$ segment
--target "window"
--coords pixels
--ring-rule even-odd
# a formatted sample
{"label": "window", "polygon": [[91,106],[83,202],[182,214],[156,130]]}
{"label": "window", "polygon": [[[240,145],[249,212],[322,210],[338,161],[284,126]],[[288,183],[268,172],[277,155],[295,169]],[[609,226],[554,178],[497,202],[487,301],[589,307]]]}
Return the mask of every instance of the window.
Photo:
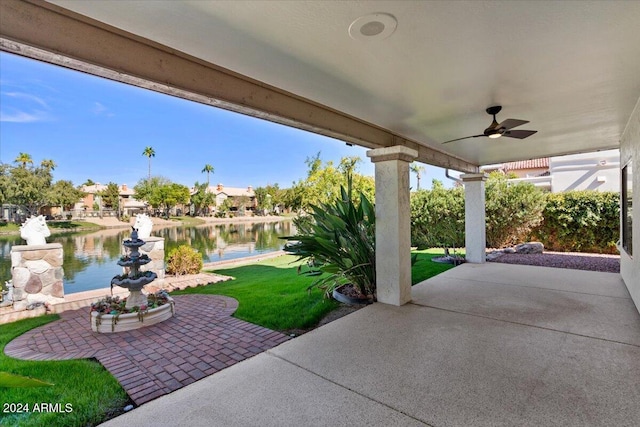
{"label": "window", "polygon": [[632,184],[633,178],[632,165],[631,160],[622,170],[621,178],[622,182],[621,191],[622,189],[622,201],[621,212],[622,216],[621,220],[622,224],[622,246],[629,256],[633,256],[632,239],[632,199],[633,191]]}

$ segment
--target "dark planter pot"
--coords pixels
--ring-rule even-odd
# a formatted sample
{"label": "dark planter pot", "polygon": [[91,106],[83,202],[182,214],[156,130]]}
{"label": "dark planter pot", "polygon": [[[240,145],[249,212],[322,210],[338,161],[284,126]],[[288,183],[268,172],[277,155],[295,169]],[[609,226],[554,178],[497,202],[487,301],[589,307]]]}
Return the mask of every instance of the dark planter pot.
{"label": "dark planter pot", "polygon": [[339,302],[346,304],[353,305],[357,305],[370,304],[374,301],[370,298],[365,297],[359,298],[355,298],[344,294],[340,292],[344,287],[351,285],[345,284],[338,287],[333,290],[332,294],[333,298]]}

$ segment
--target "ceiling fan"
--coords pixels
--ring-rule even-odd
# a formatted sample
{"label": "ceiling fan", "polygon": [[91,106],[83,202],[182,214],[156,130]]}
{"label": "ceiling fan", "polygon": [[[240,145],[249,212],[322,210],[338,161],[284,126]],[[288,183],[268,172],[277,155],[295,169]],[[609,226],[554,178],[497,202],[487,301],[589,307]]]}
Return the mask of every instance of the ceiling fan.
{"label": "ceiling fan", "polygon": [[496,116],[501,110],[503,106],[494,106],[486,109],[488,114],[493,116],[493,121],[489,127],[485,129],[483,134],[469,136],[455,139],[443,142],[443,144],[470,138],[484,137],[488,137],[493,139],[498,138],[503,136],[512,138],[523,139],[535,134],[538,131],[526,130],[510,130],[517,127],[530,122],[525,120],[511,119],[506,119],[501,123],[497,123]]}

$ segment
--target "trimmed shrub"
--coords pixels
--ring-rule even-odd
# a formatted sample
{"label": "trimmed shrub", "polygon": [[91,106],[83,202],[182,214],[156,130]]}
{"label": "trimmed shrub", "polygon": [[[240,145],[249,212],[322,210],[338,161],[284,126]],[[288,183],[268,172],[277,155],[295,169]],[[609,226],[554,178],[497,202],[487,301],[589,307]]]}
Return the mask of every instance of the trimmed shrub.
{"label": "trimmed shrub", "polygon": [[543,213],[544,219],[541,225],[532,232],[532,238],[541,241],[547,250],[564,251],[606,253],[612,254],[617,253],[616,242],[619,238],[619,194],[615,192],[571,191],[572,192],[548,194],[546,207]]}
{"label": "trimmed shrub", "polygon": [[491,173],[486,184],[486,234],[487,248],[499,248],[519,243],[526,239],[530,232],[542,222],[545,203],[545,193],[530,183],[523,182],[515,183],[509,182],[505,175],[498,173]]}
{"label": "trimmed shrub", "polygon": [[196,274],[200,272],[203,266],[202,256],[198,252],[188,245],[182,245],[172,250],[168,255],[166,270],[167,274],[179,275]]}
{"label": "trimmed shrub", "polygon": [[[542,212],[545,205],[545,194],[530,183],[509,183],[504,175],[492,173],[487,181],[486,188],[486,238],[488,247],[497,248],[521,242],[542,220]],[[412,245],[419,248],[440,247],[448,248],[463,247],[465,243],[465,224],[464,191],[461,186],[446,190],[440,181],[434,180],[432,189],[413,192],[411,199],[411,221]]]}
{"label": "trimmed shrub", "polygon": [[431,190],[420,190],[411,194],[411,239],[412,245],[422,249],[434,247],[450,248],[465,247],[465,225],[464,192],[462,186],[446,190],[440,181],[434,179]]}

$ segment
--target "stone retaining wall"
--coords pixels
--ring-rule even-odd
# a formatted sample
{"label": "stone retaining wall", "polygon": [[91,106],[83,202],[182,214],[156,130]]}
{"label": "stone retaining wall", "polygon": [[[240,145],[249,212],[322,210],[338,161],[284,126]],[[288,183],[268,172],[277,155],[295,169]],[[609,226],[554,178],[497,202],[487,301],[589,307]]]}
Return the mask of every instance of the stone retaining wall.
{"label": "stone retaining wall", "polygon": [[39,303],[47,303],[54,304],[64,301],[63,270],[63,252],[62,245],[58,243],[28,246],[24,245],[13,246],[11,250],[11,265],[13,292],[13,310],[18,311],[26,309],[28,305]]}

